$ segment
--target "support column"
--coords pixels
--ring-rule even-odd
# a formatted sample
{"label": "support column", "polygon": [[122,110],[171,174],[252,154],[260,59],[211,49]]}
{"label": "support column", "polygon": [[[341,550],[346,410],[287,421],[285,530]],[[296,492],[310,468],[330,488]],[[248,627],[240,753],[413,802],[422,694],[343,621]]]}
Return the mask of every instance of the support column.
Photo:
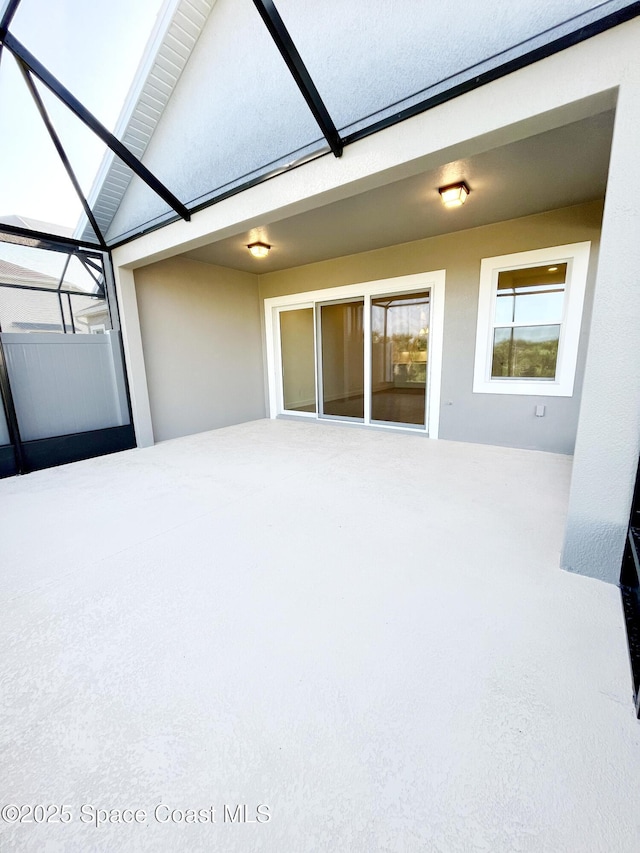
{"label": "support column", "polygon": [[134,274],[132,270],[119,268],[114,263],[114,271],[126,363],[136,439],[138,448],[154,445],[154,438],[139,317],[135,288]]}
{"label": "support column", "polygon": [[640,170],[638,166],[638,141],[640,137],[640,73],[632,68],[633,60],[619,90],[604,215],[594,303],[576,444],[562,566],[568,570],[618,584],[640,447]]}

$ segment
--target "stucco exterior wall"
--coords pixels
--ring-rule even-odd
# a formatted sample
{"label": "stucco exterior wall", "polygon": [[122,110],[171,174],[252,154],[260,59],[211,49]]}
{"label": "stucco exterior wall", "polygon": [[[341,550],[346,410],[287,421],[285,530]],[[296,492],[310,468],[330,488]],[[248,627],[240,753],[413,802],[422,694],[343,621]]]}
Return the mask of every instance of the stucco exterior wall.
{"label": "stucco exterior wall", "polygon": [[[254,173],[268,172],[284,160],[323,148],[322,134],[254,6],[249,0],[218,0],[182,74],[144,156],[144,163],[184,202],[194,202],[215,189],[228,189],[237,181],[241,182]],[[139,179],[134,177],[112,222],[108,237],[114,238],[146,221],[169,212],[168,206]],[[239,36],[242,40],[241,54],[238,45]]]}
{"label": "stucco exterior wall", "polygon": [[634,166],[640,129],[640,69],[635,62],[633,77],[621,87],[615,123],[603,224],[598,275],[579,429],[576,444],[566,537],[562,560],[565,568],[611,582],[618,583],[640,450],[640,284],[638,272],[640,265],[640,174]]}
{"label": "stucco exterior wall", "polygon": [[[452,15],[450,4],[418,3],[413,0],[323,0],[321,15],[314,0],[282,0],[278,9],[339,131],[346,136],[424,100],[478,77],[528,51],[580,29],[607,13],[628,5],[624,0],[540,0],[516,5],[510,0],[493,0],[489,16],[482,0],[467,0],[457,4],[455,38],[451,37]],[[185,203],[198,203],[211,195],[219,196],[251,179],[279,171],[328,149],[324,138],[251,0],[217,0],[145,151],[143,163]],[[107,233],[114,242],[130,231],[173,214],[167,205],[134,175]],[[493,102],[490,110],[502,113]]]}
{"label": "stucco exterior wall", "polygon": [[[550,451],[571,454],[574,449],[593,295],[603,203],[594,202],[514,220],[264,275],[260,277],[260,299],[439,269],[446,269],[446,294],[440,432],[440,438]],[[580,241],[591,241],[591,253],[574,393],[571,398],[564,397],[476,394],[472,392],[480,264],[481,258]],[[545,417],[535,417],[535,407],[541,404],[546,407]]]}
{"label": "stucco exterior wall", "polygon": [[176,258],[138,269],[135,273],[136,291],[154,436],[159,441],[264,417],[265,412],[261,338],[257,276],[181,258]]}

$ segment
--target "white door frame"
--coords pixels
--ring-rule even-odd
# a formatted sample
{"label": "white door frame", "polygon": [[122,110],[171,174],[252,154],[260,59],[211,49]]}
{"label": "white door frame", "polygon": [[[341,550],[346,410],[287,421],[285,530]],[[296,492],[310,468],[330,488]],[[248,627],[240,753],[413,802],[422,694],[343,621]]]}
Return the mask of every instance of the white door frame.
{"label": "white door frame", "polygon": [[[279,414],[289,414],[297,416],[316,419],[318,412],[308,412],[292,411],[284,409],[284,390],[282,369],[276,369],[282,365],[282,358],[280,324],[280,312],[290,310],[311,309],[313,313],[313,320],[314,340],[313,345],[314,357],[317,353],[316,326],[316,312],[313,300],[299,303],[274,306],[271,313],[273,329],[271,339],[274,351],[273,360],[275,375],[272,377],[271,365],[269,363],[269,399],[277,404],[277,412],[270,411],[270,417],[274,418]],[[318,398],[317,371],[314,369],[314,391],[317,405]],[[270,332],[267,321],[267,350],[269,350],[269,337]],[[274,379],[275,395],[271,389],[271,378]]]}
{"label": "white door frame", "polygon": [[[431,294],[427,391],[427,418],[426,431],[431,438],[438,438],[439,430],[445,295],[445,269],[416,274],[298,293],[264,299],[267,367],[270,419],[285,414],[297,417],[318,418],[316,413],[286,412],[283,407],[283,391],[282,387],[279,315],[281,310],[315,307],[318,303],[363,296],[365,302],[364,320],[365,324],[365,383],[371,376],[371,358],[370,347],[366,344],[370,336],[370,308],[372,295],[409,293],[429,289]],[[365,425],[370,425],[369,386],[365,385]],[[387,426],[376,422],[376,428],[405,429],[410,432],[421,432],[412,427],[405,427],[393,424]],[[324,415],[323,420],[331,419]]]}

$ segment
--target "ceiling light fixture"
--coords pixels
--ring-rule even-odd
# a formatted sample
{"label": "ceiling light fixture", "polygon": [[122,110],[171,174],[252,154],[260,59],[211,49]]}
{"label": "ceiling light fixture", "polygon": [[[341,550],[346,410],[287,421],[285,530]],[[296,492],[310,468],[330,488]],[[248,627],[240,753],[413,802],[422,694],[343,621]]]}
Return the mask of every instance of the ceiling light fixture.
{"label": "ceiling light fixture", "polygon": [[470,191],[468,186],[464,181],[458,183],[445,186],[438,189],[440,195],[443,203],[446,207],[458,207],[464,204]]}
{"label": "ceiling light fixture", "polygon": [[271,245],[261,242],[255,242],[247,245],[247,247],[252,255],[257,258],[263,258],[267,256],[271,248]]}

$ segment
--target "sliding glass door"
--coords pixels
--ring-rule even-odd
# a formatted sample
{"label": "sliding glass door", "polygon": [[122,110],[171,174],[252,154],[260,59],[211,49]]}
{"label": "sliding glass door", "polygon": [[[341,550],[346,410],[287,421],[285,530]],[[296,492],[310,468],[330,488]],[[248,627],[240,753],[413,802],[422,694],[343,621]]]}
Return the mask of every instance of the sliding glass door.
{"label": "sliding glass door", "polygon": [[444,271],[310,292],[294,296],[277,297],[265,301],[267,330],[275,345],[269,356],[270,408],[273,417],[280,413],[313,418],[354,421],[366,424],[438,433],[444,292]]}
{"label": "sliding glass door", "polygon": [[316,413],[316,375],[315,354],[314,311],[313,306],[281,311],[279,316],[280,334],[280,352],[283,406],[285,411],[304,413]]}
{"label": "sliding glass door", "polygon": [[428,292],[411,294],[371,297],[371,422],[424,426],[426,422],[428,343],[430,298]]}
{"label": "sliding glass door", "polygon": [[321,354],[320,363],[321,415],[362,421],[364,417],[364,299],[354,301],[319,305],[319,334]]}

